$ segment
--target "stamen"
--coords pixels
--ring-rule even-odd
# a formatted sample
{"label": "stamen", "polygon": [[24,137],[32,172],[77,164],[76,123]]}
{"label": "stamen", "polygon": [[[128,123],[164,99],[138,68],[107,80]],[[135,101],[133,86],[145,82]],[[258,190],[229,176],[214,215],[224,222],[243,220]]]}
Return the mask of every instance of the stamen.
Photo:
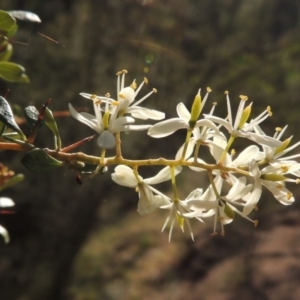
{"label": "stamen", "polygon": [[225,91],[224,93],[225,95],[229,95],[229,91]]}
{"label": "stamen", "polygon": [[282,131],[282,128],[281,127],[277,127],[276,126],[275,131],[278,132]]}
{"label": "stamen", "polygon": [[248,97],[244,95],[240,95],[239,98],[240,96],[241,101],[247,101],[248,99]]}
{"label": "stamen", "polygon": [[287,173],[289,169],[289,167],[287,166],[281,166],[281,169],[283,173]]}
{"label": "stamen", "polygon": [[270,115],[268,116],[272,116],[272,113],[271,108],[269,105],[266,110],[268,111],[266,112]]}
{"label": "stamen", "polygon": [[144,83],[147,84],[148,84],[148,80],[145,76],[144,78]]}
{"label": "stamen", "polygon": [[134,103],[134,106],[136,106],[142,102],[152,94],[158,92],[156,91],[158,90],[154,89],[138,101]]}
{"label": "stamen", "polygon": [[133,90],[136,90],[137,86],[135,79],[130,86]]}
{"label": "stamen", "polygon": [[207,92],[208,93],[212,92],[212,89],[209,87],[206,88]]}

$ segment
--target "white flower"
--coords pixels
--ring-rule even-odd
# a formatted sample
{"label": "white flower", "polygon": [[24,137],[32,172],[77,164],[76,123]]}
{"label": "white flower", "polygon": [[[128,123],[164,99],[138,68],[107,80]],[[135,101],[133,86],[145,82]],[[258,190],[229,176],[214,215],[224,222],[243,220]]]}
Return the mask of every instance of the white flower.
{"label": "white flower", "polygon": [[295,200],[292,193],[285,187],[285,181],[293,182],[297,182],[297,180],[293,180],[284,176],[288,174],[296,171],[300,169],[300,164],[293,162],[286,162],[282,161],[271,164],[261,170],[259,168],[257,163],[254,159],[250,165],[249,170],[255,181],[255,189],[257,189],[256,193],[261,193],[262,185],[266,187],[281,204],[286,205],[291,205]]}
{"label": "white flower", "polygon": [[113,134],[117,132],[127,131],[134,130],[141,130],[148,129],[151,125],[141,125],[137,126],[131,125],[127,125],[136,122],[132,117],[117,117],[118,113],[118,109],[112,109],[108,102],[106,102],[105,109],[102,113],[101,104],[99,101],[95,100],[93,101],[95,116],[85,112],[78,113],[69,102],[69,109],[73,117],[79,121],[85,124],[100,134],[97,142],[98,142],[99,147],[109,149],[115,147],[115,138]]}
{"label": "white flower", "polygon": [[225,127],[230,134],[234,137],[239,137],[246,138],[255,142],[262,145],[266,145],[270,147],[279,147],[281,144],[281,142],[273,138],[253,132],[255,126],[262,122],[272,114],[269,107],[255,119],[251,120],[249,124],[246,122],[250,114],[251,110],[252,103],[244,109],[245,103],[249,97],[244,96],[240,96],[241,100],[238,109],[234,124],[233,122],[231,106],[229,98],[228,92],[225,92],[226,94],[228,114],[228,121],[221,118],[210,115],[204,115],[206,119],[210,120],[221,125]]}
{"label": "white flower", "polygon": [[213,235],[217,234],[216,228],[217,226],[217,222],[219,219],[221,226],[221,234],[224,235],[224,225],[228,224],[232,222],[236,213],[255,224],[256,226],[257,222],[248,217],[246,213],[242,212],[235,207],[238,206],[244,207],[247,204],[243,200],[246,195],[251,191],[253,185],[246,185],[246,178],[242,177],[235,181],[235,182],[226,196],[219,196],[216,194],[220,195],[223,183],[223,179],[218,175],[214,180],[214,188],[212,184],[207,188],[207,190],[197,199],[188,200],[186,204],[191,212],[183,214],[185,215],[183,216],[191,218],[194,217],[200,218],[207,217],[214,215],[214,222]]}
{"label": "white flower", "polygon": [[[272,162],[278,160],[284,160],[286,161],[297,158],[300,156],[300,154],[297,154],[286,157],[281,157],[283,156],[300,145],[300,141],[293,145],[289,147],[288,147],[292,139],[292,135],[291,137],[283,141],[281,146],[276,148],[274,147],[270,147],[263,145],[262,144],[263,152],[260,152],[260,156],[259,160],[263,160],[267,162]],[[280,141],[281,138],[286,130],[288,126],[286,125],[283,129],[281,128],[276,128],[276,131],[273,137],[277,140]],[[261,135],[266,135],[259,126],[255,126],[254,128],[255,132],[256,132]]]}
{"label": "white flower", "polygon": [[[165,195],[159,195],[155,197],[159,200],[160,205],[159,205],[161,209],[169,209],[170,211],[164,224],[162,228],[162,233],[166,227],[168,223],[170,223],[169,236],[169,241],[170,243],[175,221],[178,223],[184,233],[184,224],[186,220],[186,222],[192,239],[194,242],[194,237],[189,220],[185,215],[191,212],[188,206],[187,207],[187,202],[197,199],[202,195],[202,189],[197,189],[192,191],[185,200],[179,200],[173,201]],[[199,221],[203,222],[201,218],[197,217]]]}
{"label": "white flower", "polygon": [[[153,212],[160,204],[161,199],[157,199],[154,195],[163,195],[161,192],[151,186],[151,185],[160,183],[171,179],[170,167],[163,168],[156,176],[150,178],[144,179],[139,175],[134,173],[134,170],[127,166],[123,165],[120,165],[115,168],[115,172],[111,175],[113,181],[120,185],[132,188],[136,188],[139,193],[138,211],[140,215],[144,215]],[[175,176],[181,171],[182,167],[176,167],[175,170]]]}
{"label": "white flower", "polygon": [[[197,145],[195,144],[205,144],[213,137],[218,137],[222,139],[226,140],[225,136],[220,132],[216,126],[213,130],[211,127],[203,126],[202,128],[198,127],[194,128],[192,133],[193,137],[189,140],[185,156],[185,159],[189,158],[192,154],[195,146]],[[184,143],[177,152],[176,156],[175,157],[176,160],[181,158],[185,143]],[[211,110],[210,115],[212,115],[215,107],[215,103]]]}
{"label": "white flower", "polygon": [[[152,126],[148,131],[148,135],[155,138],[161,138],[169,135],[180,129],[190,129],[191,127],[190,120],[191,122],[191,114],[183,103],[179,103],[177,106],[177,110],[178,118],[173,118],[158,123]],[[205,126],[212,129],[218,133],[218,129],[210,120],[198,120],[192,128],[196,128],[201,126]],[[201,104],[200,112],[201,111],[208,97],[209,89]],[[200,89],[196,97],[199,96],[200,98]]]}
{"label": "white flower", "polygon": [[[0,208],[3,208],[10,207],[14,206],[14,202],[9,198],[5,197],[0,197]],[[0,225],[0,234],[3,236],[5,243],[8,243],[10,239],[9,236],[8,232],[4,227]],[[1,209],[0,212],[1,214]]]}
{"label": "white flower", "polygon": [[145,77],[143,81],[138,88],[134,79],[133,83],[129,86],[125,88],[125,75],[127,72],[125,69],[117,73],[117,101],[109,97],[98,96],[90,94],[84,93],[79,94],[86,98],[99,100],[104,102],[108,102],[119,108],[118,109],[120,114],[124,114],[128,113],[132,115],[132,117],[145,120],[147,119],[160,120],[165,117],[165,113],[159,111],[138,106],[141,103],[146,99],[152,94],[157,92],[155,88],[149,93],[142,98],[135,102],[134,102],[136,97],[141,89],[145,83],[149,83]]}

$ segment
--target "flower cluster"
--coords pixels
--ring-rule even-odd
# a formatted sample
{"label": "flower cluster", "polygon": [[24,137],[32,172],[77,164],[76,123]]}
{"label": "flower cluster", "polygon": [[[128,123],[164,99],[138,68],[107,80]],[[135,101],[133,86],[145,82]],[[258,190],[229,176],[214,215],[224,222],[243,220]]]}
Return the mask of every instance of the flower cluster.
{"label": "flower cluster", "polygon": [[[227,114],[222,118],[214,115],[215,102],[208,113],[202,113],[211,89],[207,88],[206,94],[202,100],[200,89],[196,95],[190,110],[182,103],[177,104],[178,117],[164,120],[153,125],[133,125],[136,119],[143,119],[162,120],[166,115],[162,112],[142,107],[139,105],[155,91],[155,89],[139,100],[135,100],[143,85],[147,82],[146,78],[138,87],[135,81],[129,86],[125,88],[125,78],[126,70],[117,73],[117,95],[115,100],[108,95],[100,96],[84,93],[80,95],[93,101],[95,116],[84,112],[79,113],[69,104],[70,111],[73,117],[92,128],[99,134],[98,145],[102,149],[100,163],[95,172],[110,165],[117,165],[111,177],[114,182],[120,185],[135,189],[139,198],[137,211],[142,216],[153,212],[157,209],[169,210],[168,216],[163,226],[162,231],[169,224],[169,239],[170,241],[175,221],[183,231],[185,222],[193,240],[194,237],[189,220],[193,218],[203,222],[208,218],[213,218],[213,235],[217,234],[219,222],[220,234],[225,235],[224,225],[231,223],[238,215],[256,225],[258,221],[249,216],[252,211],[257,209],[263,186],[272,193],[276,200],[285,205],[291,205],[294,201],[293,193],[286,187],[286,182],[299,183],[300,164],[295,160],[300,154],[287,156],[287,153],[299,146],[300,142],[290,146],[292,137],[283,140],[283,135],[287,128],[276,128],[275,136],[268,136],[261,128],[261,124],[272,115],[270,106],[255,118],[251,119],[252,102],[246,106],[248,97],[241,95],[239,105],[234,119],[228,92],[226,90]],[[130,160],[123,158],[120,143],[120,133],[126,131],[147,130],[148,135],[154,138],[163,138],[181,129],[186,131],[186,137],[173,160],[168,160],[163,158],[144,160]],[[176,183],[187,169],[196,174],[200,172],[206,172],[209,182],[208,187],[203,187],[199,178],[199,185],[195,187],[185,199],[180,199]],[[144,179],[139,172],[140,166],[158,165],[163,167],[156,176]],[[172,198],[152,186],[169,180],[172,188]],[[244,150],[237,154],[233,147],[235,141],[242,138],[247,139],[249,145]],[[208,163],[198,156],[200,147],[206,149],[215,163]],[[116,157],[106,157],[105,149],[116,148]]]}

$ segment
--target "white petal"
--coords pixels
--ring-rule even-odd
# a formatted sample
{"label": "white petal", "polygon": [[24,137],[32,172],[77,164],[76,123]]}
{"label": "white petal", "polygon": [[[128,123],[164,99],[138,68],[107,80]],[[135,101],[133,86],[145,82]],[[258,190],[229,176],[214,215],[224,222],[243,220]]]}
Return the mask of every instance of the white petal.
{"label": "white petal", "polygon": [[7,197],[0,197],[0,207],[11,207],[15,205],[13,201],[11,201],[13,200]]}
{"label": "white petal", "polygon": [[101,133],[101,129],[100,126],[96,126],[94,121],[92,120],[95,120],[95,117],[89,114],[87,114],[83,115],[77,112],[69,102],[69,109],[71,114],[74,118],[88,126],[99,133]]}
{"label": "white petal", "polygon": [[283,143],[277,140],[277,139],[267,136],[258,135],[258,134],[251,132],[247,132],[246,135],[247,138],[261,145],[264,145],[272,148],[276,148],[281,146],[282,144]]}
{"label": "white petal", "polygon": [[259,152],[259,148],[253,144],[242,151],[238,156],[232,163],[231,165],[232,167],[236,167],[244,165],[246,165],[252,161],[254,159],[256,159]]}
{"label": "white petal", "polygon": [[191,118],[191,114],[190,113],[187,109],[185,105],[183,103],[179,103],[177,106],[177,110],[178,116],[182,119],[187,122],[189,122],[190,118]]}
{"label": "white petal", "polygon": [[171,199],[166,196],[162,194],[158,195],[155,195],[156,201],[157,203],[157,207],[159,207],[163,209],[168,208],[170,208],[172,205]]}
{"label": "white petal", "polygon": [[[123,165],[118,165],[115,169],[115,173],[112,173],[111,176],[113,181],[120,185],[129,187],[134,188],[137,186],[138,182],[133,173],[133,171],[130,167]],[[142,180],[142,177],[139,176],[139,179]]]}
{"label": "white petal", "polygon": [[261,196],[262,190],[262,186],[259,180],[256,180],[254,185],[252,193],[249,194],[242,198],[246,201],[244,208],[243,209],[243,213],[244,215],[248,215],[256,206]]}
{"label": "white petal", "polygon": [[8,232],[4,227],[0,225],[0,235],[2,235],[4,239],[5,243],[9,243],[10,240]]}
{"label": "white petal", "polygon": [[121,131],[140,131],[147,130],[153,125],[148,125],[144,124],[146,125],[124,125]]}
{"label": "white petal", "polygon": [[[197,167],[192,167],[190,166],[189,168],[194,171],[198,172],[202,172],[207,170],[205,169],[204,169]],[[197,158],[197,162],[199,163],[206,164],[206,162],[199,158]],[[190,162],[194,162],[194,158],[190,158],[186,161]]]}
{"label": "white petal", "polygon": [[114,148],[116,144],[115,137],[112,133],[107,130],[104,130],[100,135],[97,140],[97,143],[100,148],[109,149],[110,149]]}
{"label": "white petal", "polygon": [[254,160],[252,160],[249,166],[249,171],[251,176],[258,179],[260,177],[261,173],[258,166],[257,162]]}
{"label": "white petal", "polygon": [[[192,154],[196,143],[195,139],[191,138],[188,143],[188,144],[184,159],[188,159]],[[177,160],[181,158],[182,156],[183,151],[184,147],[185,144],[183,144],[179,149],[176,154],[175,159]]]}
{"label": "white petal", "polygon": [[233,128],[231,124],[227,121],[221,118],[209,115],[204,114],[205,119],[207,119],[215,123],[217,123],[225,127],[230,134],[233,130]]}
{"label": "white petal", "polygon": [[110,129],[113,133],[126,130],[124,127],[124,125],[129,124],[131,124],[135,122],[135,121],[132,117],[128,117],[122,117],[115,119],[113,123],[110,122]]}
{"label": "white petal", "polygon": [[289,190],[283,187],[278,187],[279,183],[275,182],[271,182],[266,180],[261,180],[261,182],[273,195],[276,199],[278,201],[282,204],[285,205],[292,205],[295,200],[291,193]]}
{"label": "white petal", "polygon": [[[171,179],[171,174],[170,167],[166,166],[168,167],[163,168],[158,174],[153,177],[152,177],[145,179],[144,178],[144,182],[150,185],[157,184]],[[175,176],[181,172],[182,168],[181,166],[177,166],[176,168],[175,166]]]}
{"label": "white petal", "polygon": [[148,131],[148,135],[155,138],[159,138],[167,136],[180,129],[187,128],[185,129],[189,128],[189,124],[181,119],[177,118],[173,118],[173,119],[166,120],[156,124],[151,127]]}
{"label": "white petal", "polygon": [[130,87],[126,87],[122,89],[119,94],[118,97],[121,98],[121,102],[122,100],[123,99],[128,100],[129,104],[133,102],[135,97],[135,93],[133,89]]}
{"label": "white petal", "polygon": [[148,185],[144,183],[138,185],[139,193],[139,197],[138,208],[137,210],[139,214],[143,216],[144,215],[151,213],[155,210],[157,206],[157,202],[155,196],[154,196],[152,191],[150,190]]}
{"label": "white petal", "polygon": [[131,106],[133,107],[128,108],[127,113],[129,113],[135,118],[137,118],[145,120],[149,119],[156,120],[160,120],[165,118],[165,113],[156,110],[135,106]]}
{"label": "white petal", "polygon": [[219,129],[218,128],[212,121],[205,119],[200,119],[202,120],[198,120],[196,123],[195,127],[205,126],[212,129],[213,130],[217,133],[219,133]]}

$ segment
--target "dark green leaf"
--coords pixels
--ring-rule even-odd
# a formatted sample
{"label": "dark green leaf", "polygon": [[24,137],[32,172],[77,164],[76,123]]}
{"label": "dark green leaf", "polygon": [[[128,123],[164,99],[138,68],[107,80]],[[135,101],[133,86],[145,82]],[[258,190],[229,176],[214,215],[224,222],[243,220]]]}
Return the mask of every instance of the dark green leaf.
{"label": "dark green leaf", "polygon": [[6,99],[0,96],[0,120],[7,126],[12,129],[16,131],[21,135],[23,140],[25,140],[26,137],[25,136],[15,121],[11,108]]}
{"label": "dark green leaf", "polygon": [[34,149],[26,154],[23,158],[22,161],[23,165],[28,169],[33,172],[40,173],[54,169],[63,165],[63,162],[57,160],[52,157],[45,152],[44,150],[40,149]]}
{"label": "dark green leaf", "polygon": [[25,73],[25,68],[20,65],[14,63],[8,62],[0,62],[0,77],[5,80],[11,82],[18,82],[27,83],[29,82],[29,78],[28,77]]}
{"label": "dark green leaf", "polygon": [[46,108],[44,118],[45,123],[53,133],[54,135],[55,141],[55,145],[56,149],[60,149],[61,147],[61,141],[58,128],[56,122],[52,113],[50,109]]}
{"label": "dark green leaf", "polygon": [[24,109],[24,111],[25,117],[30,126],[30,127],[34,127],[39,118],[39,111],[35,108],[37,107],[31,106],[29,106]]}
{"label": "dark green leaf", "polygon": [[9,11],[10,14],[17,19],[19,19],[25,21],[35,22],[40,23],[41,21],[41,20],[37,14],[27,11]]}
{"label": "dark green leaf", "polygon": [[16,23],[16,21],[14,17],[10,14],[4,11],[0,10],[0,30],[5,32],[9,32],[13,27]]}

